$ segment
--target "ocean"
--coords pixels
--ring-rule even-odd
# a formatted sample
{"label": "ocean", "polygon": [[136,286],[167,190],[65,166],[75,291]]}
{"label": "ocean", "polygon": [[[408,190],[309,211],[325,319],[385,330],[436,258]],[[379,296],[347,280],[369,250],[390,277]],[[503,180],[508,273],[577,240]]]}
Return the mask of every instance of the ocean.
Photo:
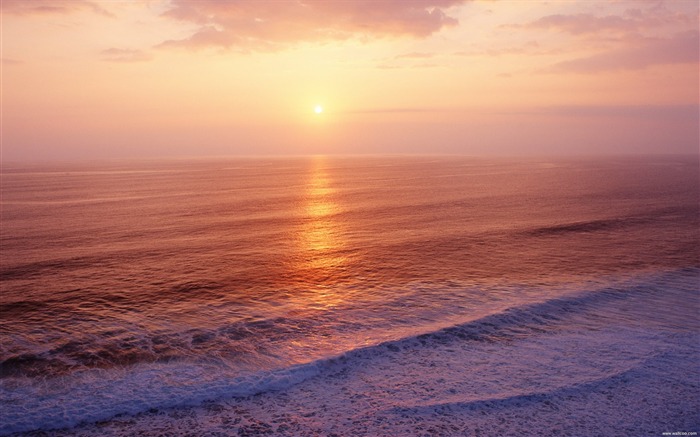
{"label": "ocean", "polygon": [[538,158],[479,158],[440,156],[241,158],[31,164],[3,163],[1,180],[0,279],[0,435],[392,435],[646,435],[700,431],[700,171],[698,156]]}

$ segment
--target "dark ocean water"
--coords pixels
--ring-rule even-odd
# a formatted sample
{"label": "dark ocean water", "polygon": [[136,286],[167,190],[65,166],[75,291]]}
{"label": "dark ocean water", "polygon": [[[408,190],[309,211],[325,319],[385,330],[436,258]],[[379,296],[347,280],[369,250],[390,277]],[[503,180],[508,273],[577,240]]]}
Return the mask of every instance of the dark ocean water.
{"label": "dark ocean water", "polygon": [[[318,373],[318,366],[328,358],[395,344],[428,349],[446,336],[466,342],[505,342],[553,334],[563,326],[583,332],[629,327],[697,341],[700,279],[700,168],[697,156],[511,160],[446,157],[289,158],[43,165],[6,165],[2,168],[0,279],[0,434],[74,425],[157,408],[178,406],[288,387]],[[647,355],[649,338],[632,336],[628,339]]]}

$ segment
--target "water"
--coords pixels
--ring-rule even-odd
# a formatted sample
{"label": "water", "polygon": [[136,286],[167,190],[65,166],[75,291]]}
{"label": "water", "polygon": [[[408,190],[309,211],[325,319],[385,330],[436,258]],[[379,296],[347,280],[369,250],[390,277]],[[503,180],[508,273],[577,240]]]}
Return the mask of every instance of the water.
{"label": "water", "polygon": [[[633,345],[628,356],[593,365],[611,370],[657,353],[681,353],[698,342],[698,283],[700,279],[699,165],[697,157],[646,157],[514,160],[443,157],[299,158],[35,165],[4,165],[2,172],[2,218],[0,264],[0,433],[69,427],[160,408],[179,407],[290,388],[330,371],[338,356],[362,361],[388,351],[427,350],[435,354],[447,341],[468,347],[464,360],[476,357],[483,342],[497,345],[551,342],[536,354],[548,354],[567,336],[583,334],[580,349],[622,340]],[[579,362],[582,385],[592,378]],[[505,371],[506,381],[517,377]],[[697,361],[697,350],[688,359]]]}

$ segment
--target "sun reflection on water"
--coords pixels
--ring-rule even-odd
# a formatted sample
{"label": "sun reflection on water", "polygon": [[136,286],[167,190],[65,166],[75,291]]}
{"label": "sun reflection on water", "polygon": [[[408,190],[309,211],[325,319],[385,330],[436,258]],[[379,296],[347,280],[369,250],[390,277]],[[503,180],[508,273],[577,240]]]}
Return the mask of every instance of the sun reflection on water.
{"label": "sun reflection on water", "polygon": [[316,291],[312,302],[307,302],[314,306],[328,308],[336,305],[344,300],[333,288],[345,274],[347,257],[343,252],[345,245],[342,222],[336,216],[342,211],[336,200],[337,191],[332,185],[332,179],[326,168],[325,157],[316,157],[312,162],[306,187],[303,206],[304,220],[298,236],[299,246],[298,262],[296,266],[297,274],[302,276],[303,281]]}
{"label": "sun reflection on water", "polygon": [[331,180],[324,166],[326,160],[322,157],[318,157],[313,160],[306,191],[304,207],[306,218],[301,234],[302,251],[306,267],[322,269],[342,268],[346,257],[338,255],[338,251],[342,248],[343,244],[341,232],[334,216],[339,213],[340,209],[334,198],[336,191],[331,185]]}

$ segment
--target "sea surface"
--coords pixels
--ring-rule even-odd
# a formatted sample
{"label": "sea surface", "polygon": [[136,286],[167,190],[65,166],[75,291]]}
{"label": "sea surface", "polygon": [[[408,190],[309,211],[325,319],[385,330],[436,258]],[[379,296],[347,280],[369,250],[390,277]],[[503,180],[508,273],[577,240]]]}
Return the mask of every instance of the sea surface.
{"label": "sea surface", "polygon": [[[524,400],[555,405],[586,397],[597,415],[589,420],[571,418],[571,435],[587,435],[594,423],[607,420],[601,382],[628,377],[631,407],[649,419],[628,436],[700,430],[700,167],[697,156],[486,159],[461,157],[321,157],[257,158],[44,164],[3,164],[1,178],[0,279],[0,434],[58,429],[71,432],[114,419],[258,396],[274,397],[298,387],[330,386],[331,374],[357,375],[376,365],[361,381],[392,381],[387,387],[432,380],[435,370],[415,357],[460,357],[431,388],[445,386],[440,405],[458,405],[464,414],[484,409],[498,415]],[[396,392],[384,414],[422,416],[420,408],[437,408],[428,396]],[[348,424],[325,429],[270,428],[276,434],[310,431],[363,434]],[[386,360],[393,352],[405,354],[400,364]],[[653,395],[639,382],[657,380]]]}

